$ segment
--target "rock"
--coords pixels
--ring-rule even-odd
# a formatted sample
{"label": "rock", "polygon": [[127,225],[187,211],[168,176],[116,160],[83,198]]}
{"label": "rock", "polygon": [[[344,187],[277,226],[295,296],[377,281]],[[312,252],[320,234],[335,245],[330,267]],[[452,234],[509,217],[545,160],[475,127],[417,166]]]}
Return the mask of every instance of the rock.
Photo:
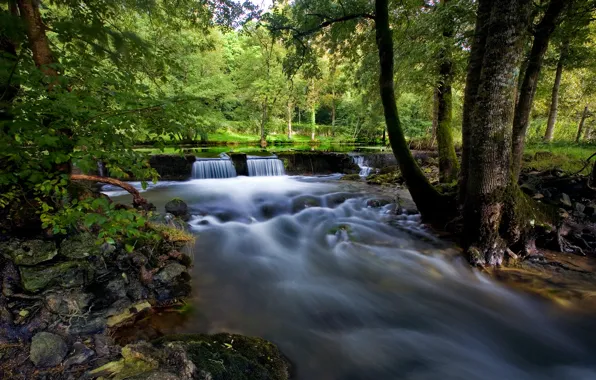
{"label": "rock", "polygon": [[304,195],[295,197],[292,201],[292,213],[296,213],[310,207],[321,207],[321,200],[314,196]]}
{"label": "rock", "polygon": [[47,294],[45,299],[48,310],[53,313],[64,315],[83,315],[87,310],[92,297],[90,294],[85,293],[78,291],[68,291],[64,292]]}
{"label": "rock", "polygon": [[192,379],[190,378],[186,378],[180,377],[169,372],[158,370],[159,371],[154,371],[147,374],[143,374],[133,377],[132,377],[127,380],[181,380]]}
{"label": "rock", "polygon": [[59,253],[54,242],[36,239],[37,240],[26,240],[22,241],[14,239],[0,244],[0,252],[2,252],[5,257],[11,260],[17,265],[33,266],[52,259]]}
{"label": "rock", "polygon": [[135,278],[131,278],[126,288],[126,294],[131,300],[136,301],[149,298],[149,290],[145,287],[142,284],[139,280]]}
{"label": "rock", "polygon": [[367,201],[367,207],[375,208],[379,208],[391,203],[391,201],[386,199],[371,199]]}
{"label": "rock", "polygon": [[590,205],[586,207],[585,206],[584,212],[587,216],[591,216],[595,214],[596,212],[596,205]]}
{"label": "rock", "polygon": [[583,214],[586,208],[586,206],[581,203],[577,202],[575,202],[574,206],[576,211],[581,214]]}
{"label": "rock", "polygon": [[120,276],[118,277],[108,282],[108,283],[105,287],[104,295],[107,303],[112,303],[118,300],[126,297],[126,284],[124,278]]}
{"label": "rock", "polygon": [[531,196],[533,196],[536,192],[536,188],[532,185],[528,183],[523,183],[520,187],[523,192]]}
{"label": "rock", "polygon": [[52,367],[60,364],[66,355],[68,349],[66,344],[62,338],[58,335],[46,332],[40,332],[33,337],[30,349],[30,359],[36,366],[43,367]]}
{"label": "rock", "polygon": [[160,282],[166,284],[171,282],[177,277],[181,275],[187,271],[186,267],[176,262],[173,262],[167,265],[154,276],[154,281]]}
{"label": "rock", "polygon": [[16,267],[12,261],[6,261],[0,271],[0,277],[1,279],[0,286],[2,290],[2,295],[7,296],[12,295],[19,290],[20,286],[20,276],[18,271]]}
{"label": "rock", "polygon": [[74,318],[68,330],[71,335],[86,335],[99,333],[104,331],[107,328],[105,314],[100,314],[85,318]]}
{"label": "rock", "polygon": [[166,213],[169,213],[186,221],[190,219],[190,216],[188,210],[188,205],[182,200],[176,198],[166,203],[165,208]]}
{"label": "rock", "polygon": [[347,174],[341,177],[342,182],[343,181],[361,181],[362,179],[359,174]]}
{"label": "rock", "polygon": [[69,357],[65,360],[64,365],[67,369],[74,365],[79,365],[84,363],[90,358],[95,355],[94,351],[88,348],[82,343],[78,342],[73,344],[73,351]]}
{"label": "rock", "polygon": [[87,263],[83,261],[71,261],[57,264],[51,266],[39,267],[20,267],[21,281],[23,288],[30,292],[36,292],[50,286],[56,285],[65,288],[87,285],[92,282],[93,276],[93,271]]}
{"label": "rock", "polygon": [[103,334],[99,334],[94,336],[94,339],[95,351],[98,357],[102,357],[110,355],[110,345],[114,343],[111,340],[113,339]]}
{"label": "rock", "polygon": [[540,193],[536,193],[533,197],[533,199],[538,200],[543,199],[545,196],[544,195]]}
{"label": "rock", "polygon": [[102,251],[102,247],[95,243],[97,239],[88,233],[82,233],[70,237],[64,240],[60,245],[60,255],[64,256],[70,259],[84,259],[90,256],[100,255]]}
{"label": "rock", "polygon": [[543,190],[542,191],[543,195],[544,193],[544,197],[548,198],[552,198],[553,196],[551,192],[549,190],[545,189]]}
{"label": "rock", "polygon": [[142,343],[133,344],[123,347],[121,353],[122,359],[117,361],[113,361],[106,364],[89,372],[88,377],[95,378],[100,377],[107,378],[111,378],[115,380],[121,380],[134,378],[139,375],[143,375],[151,373],[159,368],[159,361],[153,356],[160,356],[150,344],[142,342]]}
{"label": "rock", "polygon": [[569,213],[565,210],[561,208],[559,210],[559,214],[561,218],[565,219],[569,218]]}
{"label": "rock", "polygon": [[562,193],[561,196],[560,203],[568,207],[572,207],[571,199],[570,198],[566,193]]}

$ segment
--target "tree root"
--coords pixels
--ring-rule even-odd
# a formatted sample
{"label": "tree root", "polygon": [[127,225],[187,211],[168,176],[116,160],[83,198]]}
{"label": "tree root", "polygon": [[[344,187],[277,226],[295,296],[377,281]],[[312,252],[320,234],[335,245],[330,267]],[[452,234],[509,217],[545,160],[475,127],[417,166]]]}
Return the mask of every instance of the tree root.
{"label": "tree root", "polygon": [[71,174],[70,179],[74,181],[90,181],[104,183],[116,186],[121,188],[125,190],[131,194],[133,198],[133,206],[137,208],[141,208],[145,209],[150,208],[150,203],[144,198],[140,194],[138,190],[131,185],[125,182],[115,179],[107,177],[102,177],[93,175],[75,174]]}

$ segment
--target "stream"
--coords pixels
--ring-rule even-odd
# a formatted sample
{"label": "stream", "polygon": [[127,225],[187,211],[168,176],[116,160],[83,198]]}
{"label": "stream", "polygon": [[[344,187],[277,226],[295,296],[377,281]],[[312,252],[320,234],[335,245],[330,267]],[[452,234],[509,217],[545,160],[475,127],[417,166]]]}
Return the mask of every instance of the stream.
{"label": "stream", "polygon": [[[189,223],[198,240],[194,248],[193,299],[194,312],[183,326],[176,326],[177,331],[200,333],[230,332],[264,337],[277,344],[294,365],[298,380],[432,379],[596,379],[596,330],[592,321],[584,317],[565,313],[539,300],[507,288],[468,268],[451,245],[436,238],[420,223],[419,216],[394,213],[394,204],[371,208],[369,199],[379,197],[366,187],[351,187],[338,180],[339,176],[313,177],[272,176],[190,180],[185,182],[163,182],[149,188],[142,194],[161,211],[167,201],[177,197],[188,203],[192,216]],[[118,201],[129,197],[118,190],[105,191]]]}

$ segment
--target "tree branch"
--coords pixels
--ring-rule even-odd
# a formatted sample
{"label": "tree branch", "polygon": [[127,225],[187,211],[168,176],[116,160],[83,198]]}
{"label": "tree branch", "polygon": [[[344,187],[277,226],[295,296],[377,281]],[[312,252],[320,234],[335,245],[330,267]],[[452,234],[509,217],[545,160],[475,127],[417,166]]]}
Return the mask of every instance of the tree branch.
{"label": "tree branch", "polygon": [[145,205],[149,202],[141,196],[138,190],[131,185],[127,183],[113,178],[96,176],[92,175],[76,174],[71,174],[69,178],[73,181],[88,181],[104,183],[112,185],[119,187],[128,192],[133,196],[133,205],[136,207]]}

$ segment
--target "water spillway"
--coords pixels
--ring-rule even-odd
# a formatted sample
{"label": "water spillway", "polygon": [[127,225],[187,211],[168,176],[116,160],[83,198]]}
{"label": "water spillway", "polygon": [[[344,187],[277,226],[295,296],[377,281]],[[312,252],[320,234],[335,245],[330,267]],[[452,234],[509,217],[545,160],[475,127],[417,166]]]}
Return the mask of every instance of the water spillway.
{"label": "water spillway", "polygon": [[275,156],[266,157],[252,156],[247,157],[248,172],[249,176],[280,176],[285,175],[285,171],[283,161],[279,159]]}
{"label": "water spillway", "polygon": [[235,168],[232,162],[227,155],[221,155],[220,158],[200,158],[192,165],[192,178],[195,179],[220,178],[229,178],[237,176]]}
{"label": "water spillway", "polygon": [[365,156],[359,155],[355,155],[351,157],[353,161],[360,169],[359,175],[362,177],[367,177],[371,172],[372,168],[368,166],[367,165],[365,158]]}

